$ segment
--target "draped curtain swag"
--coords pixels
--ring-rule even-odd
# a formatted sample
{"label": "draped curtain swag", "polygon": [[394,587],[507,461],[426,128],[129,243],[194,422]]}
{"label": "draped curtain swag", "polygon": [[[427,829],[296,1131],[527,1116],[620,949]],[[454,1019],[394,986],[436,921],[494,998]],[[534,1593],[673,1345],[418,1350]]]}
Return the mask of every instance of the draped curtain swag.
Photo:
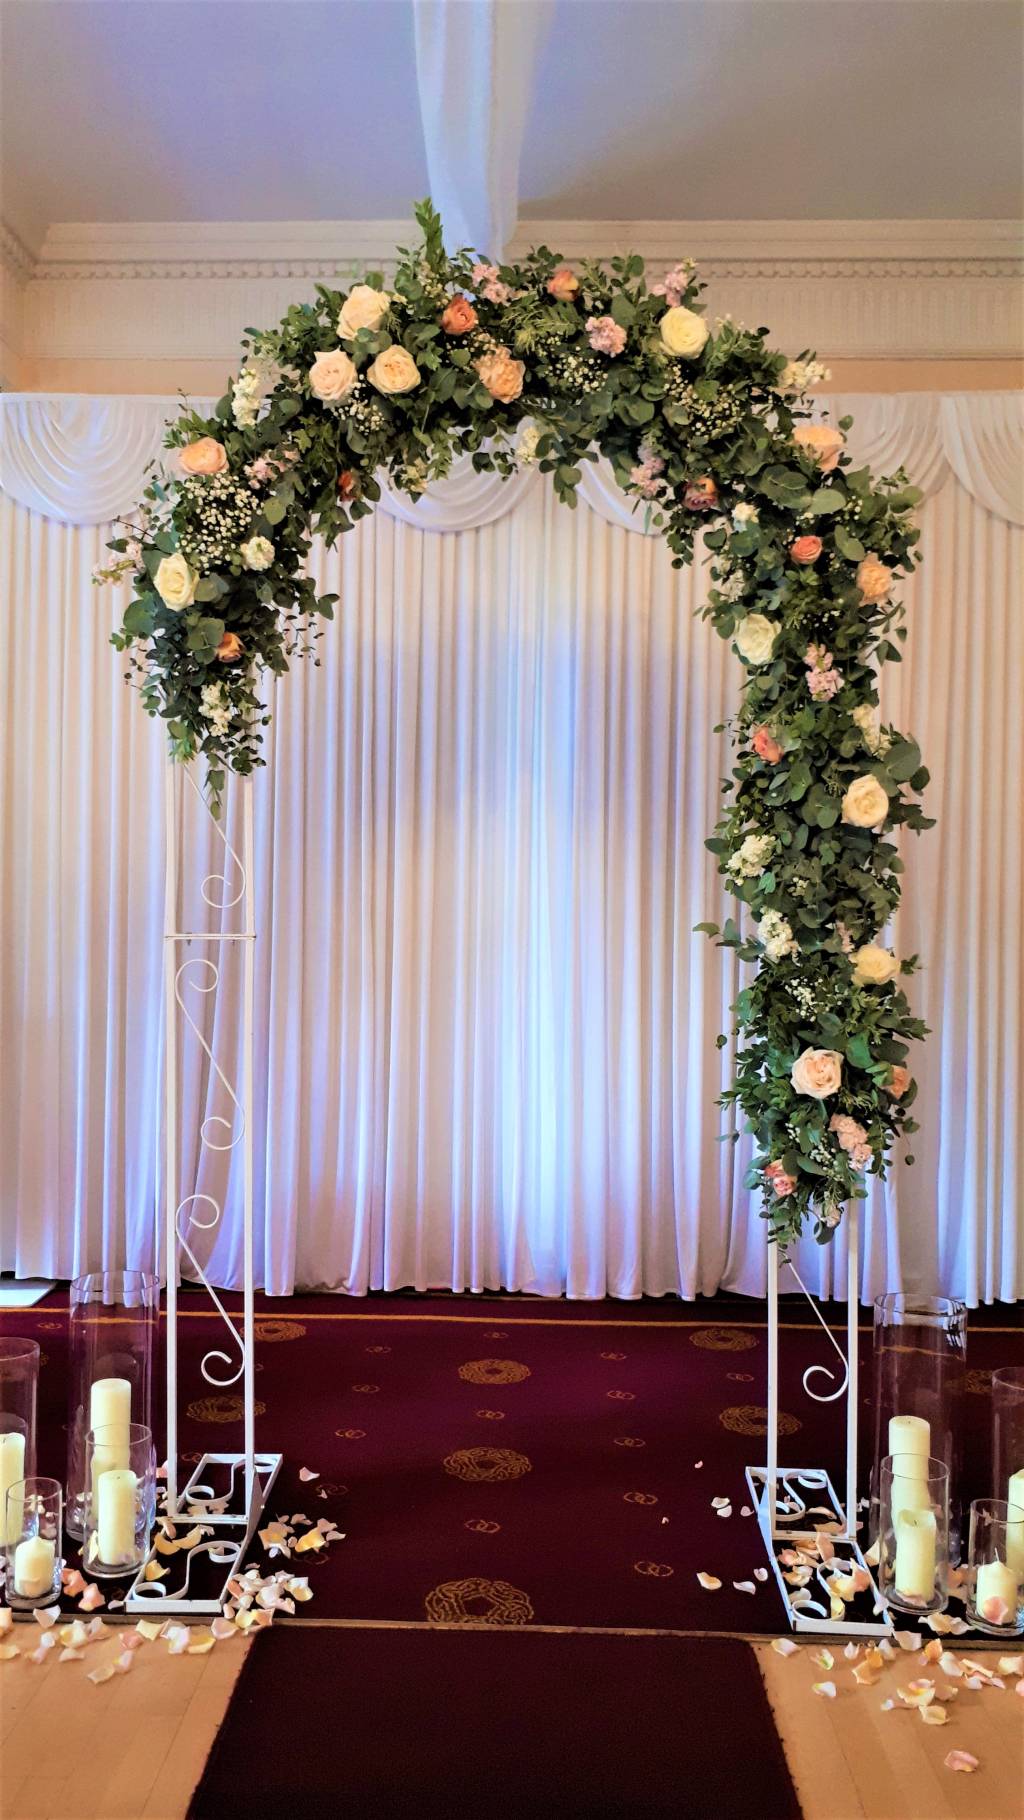
{"label": "draped curtain swag", "polygon": [[[266,772],[257,775],[257,1261],[265,1286],[516,1288],[584,1296],[764,1290],[764,1230],[742,1181],[744,1146],[721,1145],[715,1095],[729,1068],[714,1044],[737,986],[733,959],[690,931],[726,908],[703,840],[714,819],[725,747],[713,730],[735,708],[735,661],[698,618],[704,570],[672,571],[666,550],[598,467],[575,514],[556,505],[545,477],[527,469],[507,484],[463,469],[417,507],[394,497],[334,551],[315,550],[318,575],[342,600],[319,649],[323,667],[299,665],[274,701]],[[136,502],[174,400],[30,397],[3,399],[0,851],[0,1267],[31,1274],[153,1262],[159,1149],[164,748],[160,729],[142,715],[107,641],[122,602],[89,586],[113,517]],[[912,996],[934,1033],[920,1055],[918,1160],[866,1203],[862,1294],[896,1286],[963,1293],[971,1302],[1024,1294],[1019,1198],[1023,1091],[1019,781],[1024,769],[1020,398],[995,395],[830,398],[831,415],[854,414],[851,451],[883,473],[902,462],[928,493],[921,515],[926,563],[906,588],[910,631],[904,664],[886,671],[886,711],[919,736],[933,775],[926,801],[938,827],[912,846],[895,945],[925,957]],[[217,1193],[222,1181],[195,1147],[202,1116],[229,1109],[190,1045],[182,1075],[182,1178]],[[216,999],[191,1006],[228,1075],[237,1078],[238,981],[229,975]],[[241,1267],[237,1172],[209,1256],[214,1281],[237,1284]],[[842,1238],[833,1253],[808,1245],[797,1260],[812,1288],[843,1293]],[[186,804],[195,878],[220,861],[211,827]]]}

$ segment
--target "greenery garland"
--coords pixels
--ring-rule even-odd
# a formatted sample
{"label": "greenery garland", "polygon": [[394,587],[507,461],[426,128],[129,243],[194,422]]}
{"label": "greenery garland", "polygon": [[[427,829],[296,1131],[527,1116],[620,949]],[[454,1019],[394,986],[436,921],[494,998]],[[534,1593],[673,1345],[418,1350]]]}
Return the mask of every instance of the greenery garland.
{"label": "greenery garland", "polygon": [[758,968],[735,1003],[736,1077],[721,1103],[737,1105],[757,1143],[746,1183],[760,1189],[772,1236],[788,1244],[811,1218],[818,1240],[830,1239],[848,1199],[865,1196],[865,1171],[884,1177],[893,1141],[916,1130],[907,1043],[926,1034],[898,981],[916,968],[875,942],[899,902],[901,865],[889,831],[930,826],[916,798],[928,780],[915,742],[878,721],[877,669],[900,658],[903,610],[891,600],[894,581],[917,563],[912,512],[921,496],[902,472],[881,481],[850,465],[839,426],[809,423],[806,390],[824,371],[806,354],[792,362],[766,346],[767,331],[719,320],[712,331],[696,306],[702,288],[689,261],[649,287],[639,256],[570,268],[543,246],[516,265],[490,266],[444,250],[438,214],[427,202],[416,209],[423,244],[401,252],[392,288],[377,273],[345,294],[317,285],[317,301],[291,307],[276,330],[246,332],[244,365],[210,419],[187,409],[167,430],[177,474],[147,486],[139,520],[111,543],[116,559],[97,580],[132,578],[135,592],[113,641],[128,657],[146,711],[167,721],[173,758],[205,757],[211,806],[217,814],[228,770],[246,774],[261,763],[262,673],[284,674],[292,657],[311,653],[338,597],[318,594],[306,566],[314,533],[331,544],[379,499],[378,472],[414,498],[468,451],[476,468],[506,475],[534,461],[572,507],[584,462],[606,456],[622,489],[663,533],[677,567],[691,559],[698,531],[711,555],[712,585],[704,614],[745,664],[742,704],[732,727],[736,756],[711,850],[747,918],[699,926]]}

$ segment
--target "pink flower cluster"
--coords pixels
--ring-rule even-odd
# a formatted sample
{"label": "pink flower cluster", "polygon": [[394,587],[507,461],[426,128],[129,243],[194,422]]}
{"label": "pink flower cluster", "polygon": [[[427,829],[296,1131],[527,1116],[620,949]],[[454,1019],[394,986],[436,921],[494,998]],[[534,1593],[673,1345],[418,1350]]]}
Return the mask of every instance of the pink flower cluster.
{"label": "pink flower cluster", "polygon": [[481,295],[488,301],[500,305],[509,302],[512,296],[511,286],[500,280],[498,267],[490,264],[478,263],[473,266],[471,275],[473,284]]}
{"label": "pink flower cluster", "polygon": [[841,1148],[849,1155],[851,1162],[855,1168],[861,1169],[870,1161],[872,1154],[865,1128],[850,1116],[835,1114],[831,1117],[829,1129],[836,1134]]}
{"label": "pink flower cluster", "polygon": [[586,327],[590,346],[596,351],[613,357],[621,353],[626,346],[626,330],[609,315],[587,318]]}
{"label": "pink flower cluster", "polygon": [[781,1199],[790,1194],[797,1188],[797,1180],[785,1172],[781,1161],[776,1160],[765,1165],[763,1172],[764,1176],[772,1185],[776,1197]]}
{"label": "pink flower cluster", "polygon": [[691,272],[685,263],[680,263],[666,273],[664,279],[651,287],[651,295],[664,296],[669,307],[677,307],[682,304],[691,278]]}
{"label": "pink flower cluster", "polygon": [[639,451],[641,458],[639,464],[630,469],[630,480],[644,498],[655,498],[659,492],[658,477],[664,472],[665,462],[648,445],[642,444]]}
{"label": "pink flower cluster", "polygon": [[817,700],[829,700],[841,689],[844,680],[840,671],[834,668],[834,660],[832,654],[822,646],[810,645],[807,650],[804,661],[808,668],[807,684],[812,697]]}
{"label": "pink flower cluster", "polygon": [[297,450],[283,450],[278,457],[258,456],[243,469],[251,489],[258,490],[261,486],[269,484],[292,463],[297,459]]}

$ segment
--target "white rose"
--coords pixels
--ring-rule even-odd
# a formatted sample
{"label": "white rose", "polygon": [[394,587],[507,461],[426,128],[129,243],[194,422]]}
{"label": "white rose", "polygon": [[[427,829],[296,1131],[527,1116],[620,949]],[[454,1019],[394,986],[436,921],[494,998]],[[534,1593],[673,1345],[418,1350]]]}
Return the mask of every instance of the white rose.
{"label": "white rose", "polygon": [[662,341],[671,354],[690,359],[698,358],[709,337],[709,332],[705,318],[681,305],[669,309],[661,319],[659,325]]}
{"label": "white rose", "polygon": [[887,793],[878,778],[871,774],[865,774],[853,780],[842,799],[842,820],[848,824],[867,829],[877,829],[886,819],[889,808],[889,799]]}
{"label": "white rose", "polygon": [[341,403],[357,383],[358,375],[352,359],[341,349],[318,352],[314,363],[309,372],[310,387],[314,397],[327,404]]}
{"label": "white rose", "polygon": [[180,551],[162,558],[154,577],[154,584],[165,605],[172,610],[180,611],[194,603],[199,576],[190,566]]}
{"label": "white rose", "polygon": [[359,284],[354,287],[341,309],[338,320],[338,333],[340,338],[352,340],[361,329],[377,330],[384,318],[390,305],[389,295],[364,284]]}
{"label": "white rose", "polygon": [[377,390],[386,395],[400,394],[412,390],[421,383],[421,375],[411,355],[400,344],[392,344],[381,353],[367,370],[366,377]]}
{"label": "white rose", "polygon": [[274,561],[275,551],[273,543],[264,536],[256,535],[240,546],[240,553],[244,567],[253,571],[263,571],[269,569]]}
{"label": "white rose", "polygon": [[884,948],[874,944],[864,944],[852,956],[855,982],[860,985],[882,986],[891,982],[899,973],[899,962],[896,956]]}
{"label": "white rose", "polygon": [[817,1099],[822,1100],[838,1090],[841,1083],[842,1057],[838,1052],[822,1049],[809,1048],[802,1053],[794,1064],[791,1074],[791,1084],[798,1093]]}
{"label": "white rose", "polygon": [[770,621],[764,614],[754,613],[746,616],[741,622],[734,636],[737,648],[742,658],[751,665],[762,665],[770,660],[775,640],[780,628],[778,623]]}
{"label": "white rose", "polygon": [[733,526],[738,530],[742,530],[747,525],[758,521],[759,517],[758,508],[752,504],[741,502],[735,506],[732,515]]}

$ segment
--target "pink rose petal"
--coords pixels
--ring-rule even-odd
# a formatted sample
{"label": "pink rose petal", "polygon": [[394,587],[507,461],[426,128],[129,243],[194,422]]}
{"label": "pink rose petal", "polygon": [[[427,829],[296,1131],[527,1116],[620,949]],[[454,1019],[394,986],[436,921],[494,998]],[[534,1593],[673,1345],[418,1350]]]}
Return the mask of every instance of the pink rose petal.
{"label": "pink rose petal", "polygon": [[99,1685],[113,1678],[115,1671],[113,1663],[105,1663],[89,1673],[87,1677],[94,1685]]}
{"label": "pink rose petal", "polygon": [[748,1580],[744,1581],[736,1581],[732,1582],[734,1590],[748,1594],[755,1594],[756,1587],[753,1581]]}
{"label": "pink rose petal", "polygon": [[80,1610],[87,1612],[98,1610],[106,1604],[106,1598],[95,1583],[87,1583],[79,1602]]}
{"label": "pink rose petal", "polygon": [[775,1638],[771,1644],[772,1651],[785,1658],[797,1653],[798,1646],[791,1638]]}
{"label": "pink rose petal", "polygon": [[319,1478],[321,1474],[306,1467],[299,1468],[298,1476],[301,1482],[310,1482]]}
{"label": "pink rose petal", "polygon": [[973,1773],[979,1766],[979,1760],[970,1753],[960,1749],[956,1749],[949,1752],[944,1759],[944,1767],[954,1772],[967,1773]]}
{"label": "pink rose petal", "polygon": [[712,1591],[720,1589],[722,1584],[721,1580],[714,1576],[703,1572],[698,1572],[696,1577],[703,1589]]}
{"label": "pink rose petal", "polygon": [[832,1699],[837,1698],[837,1691],[834,1682],[827,1680],[812,1685],[812,1691],[816,1696]]}
{"label": "pink rose petal", "polygon": [[46,1608],[36,1608],[33,1612],[33,1617],[42,1630],[47,1631],[56,1624],[61,1615],[59,1605],[54,1605]]}

